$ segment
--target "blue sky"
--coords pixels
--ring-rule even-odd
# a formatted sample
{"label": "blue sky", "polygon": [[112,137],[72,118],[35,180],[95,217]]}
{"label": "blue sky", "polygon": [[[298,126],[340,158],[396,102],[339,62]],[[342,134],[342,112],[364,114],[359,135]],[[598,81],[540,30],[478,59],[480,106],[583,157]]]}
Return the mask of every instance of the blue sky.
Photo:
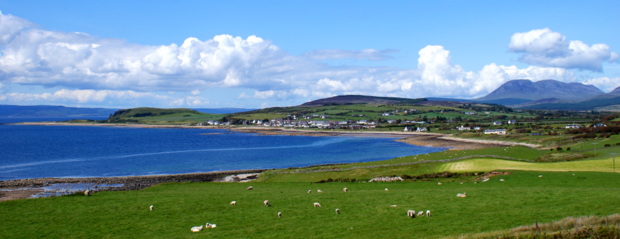
{"label": "blue sky", "polygon": [[53,105],[126,108],[143,106],[164,107],[214,108],[231,107],[254,108],[297,105],[315,99],[344,94],[358,94],[415,98],[426,97],[474,98],[483,96],[512,79],[555,80],[592,84],[607,93],[620,85],[620,60],[619,1],[291,1],[34,1],[0,0],[0,104],[35,105]]}

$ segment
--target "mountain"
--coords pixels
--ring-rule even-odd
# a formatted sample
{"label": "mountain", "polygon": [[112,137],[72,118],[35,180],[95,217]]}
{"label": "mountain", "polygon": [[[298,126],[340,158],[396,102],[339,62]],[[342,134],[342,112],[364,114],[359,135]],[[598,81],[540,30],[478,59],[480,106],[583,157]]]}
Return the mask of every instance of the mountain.
{"label": "mountain", "polygon": [[388,97],[365,96],[363,95],[341,95],[343,96],[338,96],[311,101],[303,104],[300,106],[322,106],[333,105],[356,104],[411,104],[426,101],[426,99],[412,99],[408,98]]}
{"label": "mountain", "polygon": [[556,99],[566,101],[580,101],[604,94],[604,92],[594,86],[580,83],[566,83],[554,80],[544,80],[536,82],[533,82],[529,80],[512,80],[507,82],[489,94],[475,101],[487,102],[495,99],[495,103],[499,103],[498,100],[507,99],[516,100],[514,99],[529,100]]}
{"label": "mountain", "polygon": [[53,106],[45,105],[29,106],[7,105],[0,105],[0,117],[106,117],[113,113],[118,109],[98,108],[79,108],[75,107]]}

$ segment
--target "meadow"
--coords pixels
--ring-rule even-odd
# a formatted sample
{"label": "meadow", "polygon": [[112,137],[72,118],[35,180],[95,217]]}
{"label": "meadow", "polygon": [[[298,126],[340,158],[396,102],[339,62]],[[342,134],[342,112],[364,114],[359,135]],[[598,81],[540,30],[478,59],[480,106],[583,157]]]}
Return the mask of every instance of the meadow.
{"label": "meadow", "polygon": [[[388,236],[396,238],[439,238],[510,229],[518,226],[557,221],[568,216],[604,216],[620,212],[620,174],[588,172],[539,172],[513,171],[507,175],[496,176],[485,182],[467,179],[445,182],[440,185],[436,182],[372,182],[296,183],[291,182],[209,183],[168,183],[138,191],[100,192],[88,197],[80,194],[60,197],[8,201],[0,203],[1,238],[197,238],[206,236],[213,238],[381,238]],[[431,210],[432,217],[407,218],[405,212],[409,210]],[[192,226],[203,225],[207,222],[217,224],[216,228],[194,233],[189,230]],[[467,198],[457,198],[455,194],[467,192]],[[263,206],[263,200],[270,200],[271,207]],[[313,202],[319,202],[322,208],[313,207]],[[237,201],[237,206],[228,205],[232,200]],[[282,218],[277,218],[277,212],[283,212]],[[340,208],[341,214],[334,213],[336,208]],[[154,211],[149,211],[149,205],[154,205]],[[343,192],[343,187],[347,187],[350,192]],[[319,188],[324,193],[316,193]],[[251,185],[253,190],[245,189]]]}

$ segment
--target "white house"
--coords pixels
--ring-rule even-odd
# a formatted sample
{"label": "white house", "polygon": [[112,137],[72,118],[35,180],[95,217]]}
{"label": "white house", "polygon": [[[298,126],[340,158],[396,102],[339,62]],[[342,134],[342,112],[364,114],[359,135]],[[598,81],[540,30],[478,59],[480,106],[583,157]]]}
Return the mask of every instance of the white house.
{"label": "white house", "polygon": [[484,134],[492,134],[505,135],[506,133],[506,129],[486,129],[485,131],[484,129]]}

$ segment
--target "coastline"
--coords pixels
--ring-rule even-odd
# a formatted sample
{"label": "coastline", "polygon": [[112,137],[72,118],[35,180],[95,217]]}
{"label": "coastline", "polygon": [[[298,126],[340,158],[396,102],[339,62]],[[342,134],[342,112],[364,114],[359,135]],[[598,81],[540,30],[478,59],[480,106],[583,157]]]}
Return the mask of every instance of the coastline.
{"label": "coastline", "polygon": [[[122,127],[147,128],[177,128],[200,129],[223,129],[237,132],[267,135],[312,136],[318,137],[333,136],[362,137],[394,137],[396,141],[419,146],[444,147],[450,150],[465,150],[504,146],[521,145],[529,147],[536,147],[536,145],[522,143],[455,138],[445,134],[437,133],[362,131],[353,131],[325,130],[321,131],[278,128],[250,127],[227,127],[205,126],[161,125],[127,124],[76,123],[58,122],[27,122],[23,123],[10,123],[14,125],[72,126]],[[28,198],[42,191],[44,187],[54,184],[60,184],[64,183],[75,184],[87,183],[96,185],[101,184],[122,184],[121,187],[104,188],[100,189],[107,191],[138,190],[162,183],[175,182],[237,182],[254,179],[260,173],[269,169],[251,169],[249,170],[241,170],[199,173],[118,177],[70,178],[42,178],[24,179],[0,181],[0,201]]]}

